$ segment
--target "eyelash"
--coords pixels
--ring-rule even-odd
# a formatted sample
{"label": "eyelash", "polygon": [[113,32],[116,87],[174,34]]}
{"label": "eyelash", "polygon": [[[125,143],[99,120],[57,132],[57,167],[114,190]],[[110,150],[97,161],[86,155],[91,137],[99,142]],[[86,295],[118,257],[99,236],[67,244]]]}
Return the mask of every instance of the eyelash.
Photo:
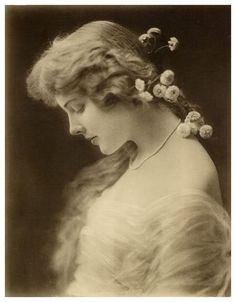
{"label": "eyelash", "polygon": [[78,108],[74,107],[73,109],[72,107],[72,111],[76,113],[82,113],[85,109],[85,105],[84,104],[82,105]]}

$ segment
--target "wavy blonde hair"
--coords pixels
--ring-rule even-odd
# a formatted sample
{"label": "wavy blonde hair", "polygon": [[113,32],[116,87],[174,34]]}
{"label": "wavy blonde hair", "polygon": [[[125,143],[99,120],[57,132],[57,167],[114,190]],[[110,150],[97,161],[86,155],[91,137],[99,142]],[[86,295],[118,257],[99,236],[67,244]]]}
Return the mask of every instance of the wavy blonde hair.
{"label": "wavy blonde hair", "polygon": [[[138,106],[143,104],[134,86],[135,79],[139,78],[151,84],[159,78],[159,73],[156,66],[150,61],[136,35],[120,25],[106,21],[97,21],[86,24],[71,34],[64,37],[57,37],[45,52],[38,59],[29,73],[27,80],[28,95],[37,100],[43,100],[48,106],[57,106],[55,96],[62,93],[77,92],[81,95],[86,94],[99,106],[105,110],[112,107],[115,102],[121,102],[129,106]],[[52,267],[58,272],[58,287],[61,291],[68,285],[76,268],[75,260],[79,237],[78,232],[85,223],[87,210],[98,196],[107,188],[115,183],[127,169],[129,158],[136,155],[136,145],[132,142],[128,142],[115,153],[80,171],[73,182],[68,185],[65,191],[65,197],[68,201],[65,211],[62,215],[58,229],[58,245],[53,256]],[[182,97],[178,103],[174,105],[162,102],[177,114],[182,119],[193,107]]]}

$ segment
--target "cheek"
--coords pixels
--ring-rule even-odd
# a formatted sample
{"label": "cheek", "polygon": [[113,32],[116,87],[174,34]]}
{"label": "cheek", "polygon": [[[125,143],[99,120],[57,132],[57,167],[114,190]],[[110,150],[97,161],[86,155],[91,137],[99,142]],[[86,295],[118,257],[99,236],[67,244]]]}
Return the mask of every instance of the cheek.
{"label": "cheek", "polygon": [[115,151],[123,145],[128,139],[129,135],[129,131],[126,124],[120,118],[117,120],[107,121],[107,123],[102,125],[104,125],[104,127],[101,133],[101,143],[109,148],[113,151]]}
{"label": "cheek", "polygon": [[118,136],[120,136],[123,131],[124,128],[127,128],[125,123],[124,122],[120,117],[116,117],[116,115],[114,118],[110,118],[110,117],[106,119],[101,120],[100,123],[102,130],[108,134],[106,135],[111,135],[115,137]]}
{"label": "cheek", "polygon": [[88,109],[86,115],[84,115],[84,122],[87,129],[90,134],[98,135],[100,141],[102,145],[107,146],[114,144],[115,145],[123,143],[123,142],[129,134],[129,130],[131,122],[129,116],[126,111],[122,110],[104,112],[91,105]]}
{"label": "cheek", "polygon": [[86,112],[83,116],[82,121],[87,130],[92,134],[96,134],[96,132],[99,128],[102,121],[102,120],[99,114],[98,115],[96,111],[89,109],[91,110],[87,110]]}

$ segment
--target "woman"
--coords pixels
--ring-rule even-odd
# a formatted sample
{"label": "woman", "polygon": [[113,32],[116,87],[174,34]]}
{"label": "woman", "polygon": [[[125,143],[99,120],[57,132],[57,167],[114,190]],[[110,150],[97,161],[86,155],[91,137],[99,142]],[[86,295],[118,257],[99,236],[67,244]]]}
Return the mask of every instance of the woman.
{"label": "woman", "polygon": [[67,188],[68,203],[62,217],[58,235],[58,246],[53,257],[53,268],[57,271],[59,295],[78,296],[224,296],[228,294],[230,283],[230,223],[228,215],[222,206],[221,194],[215,165],[196,137],[197,133],[204,138],[211,137],[212,129],[190,103],[186,101],[181,91],[175,83],[173,70],[158,70],[158,59],[163,48],[167,48],[173,52],[178,45],[178,40],[172,36],[164,45],[160,29],[152,28],[139,37],[120,25],[105,21],[98,21],[86,24],[73,33],[63,38],[57,38],[50,48],[46,50],[33,67],[27,80],[29,94],[36,99],[41,99],[50,106],[59,106],[68,115],[71,135],[80,134],[97,146],[106,157],[79,172],[75,179]]}

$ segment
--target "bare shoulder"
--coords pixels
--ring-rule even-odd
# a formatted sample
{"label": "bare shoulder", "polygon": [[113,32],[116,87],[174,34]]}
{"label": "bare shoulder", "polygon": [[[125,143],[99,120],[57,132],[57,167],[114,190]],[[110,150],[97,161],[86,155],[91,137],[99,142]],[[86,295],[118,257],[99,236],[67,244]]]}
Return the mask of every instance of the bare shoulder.
{"label": "bare shoulder", "polygon": [[217,170],[215,165],[208,153],[199,141],[195,137],[186,139],[178,138],[169,146],[166,152],[162,154],[162,160],[157,159],[156,163],[158,167],[157,172],[162,175],[161,179],[158,181],[163,183],[163,189],[167,184],[169,189],[179,190],[190,188],[196,189],[204,191],[221,203],[221,195]]}
{"label": "bare shoulder", "polygon": [[181,163],[183,171],[187,172],[194,180],[195,176],[199,181],[203,177],[205,181],[207,178],[211,178],[217,175],[217,171],[215,165],[212,160],[210,156],[206,150],[199,141],[195,138],[189,139],[182,139],[180,145],[176,147],[178,148],[177,157],[176,163],[178,168]]}
{"label": "bare shoulder", "polygon": [[216,167],[214,163],[206,150],[198,140],[195,137],[190,139],[183,139],[181,142],[182,146],[179,150],[178,155],[178,160],[175,161],[176,165],[176,169],[175,172],[180,171],[180,177],[181,183],[194,188],[202,190],[212,196],[220,202],[221,202],[221,197],[218,174]]}

